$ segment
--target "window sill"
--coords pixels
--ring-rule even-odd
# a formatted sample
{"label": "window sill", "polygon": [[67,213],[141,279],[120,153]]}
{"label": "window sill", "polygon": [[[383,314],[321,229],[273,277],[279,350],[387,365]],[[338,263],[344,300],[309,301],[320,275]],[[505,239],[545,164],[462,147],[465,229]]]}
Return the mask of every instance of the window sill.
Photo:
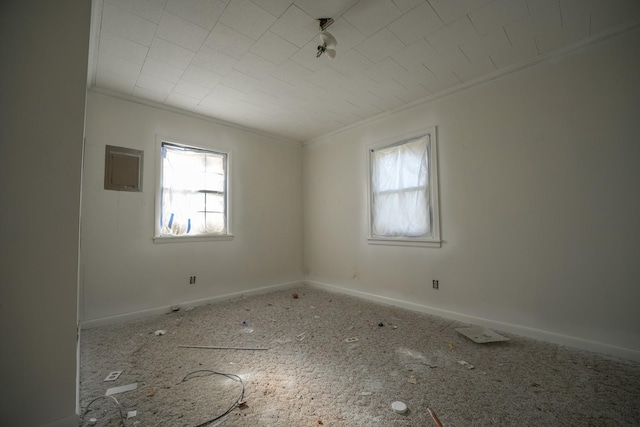
{"label": "window sill", "polygon": [[440,240],[424,240],[402,239],[391,239],[373,238],[369,238],[367,242],[371,245],[403,246],[422,247],[429,247],[440,248],[442,241]]}
{"label": "window sill", "polygon": [[153,243],[167,243],[190,242],[218,241],[229,241],[233,239],[234,235],[196,235],[192,236],[153,236]]}

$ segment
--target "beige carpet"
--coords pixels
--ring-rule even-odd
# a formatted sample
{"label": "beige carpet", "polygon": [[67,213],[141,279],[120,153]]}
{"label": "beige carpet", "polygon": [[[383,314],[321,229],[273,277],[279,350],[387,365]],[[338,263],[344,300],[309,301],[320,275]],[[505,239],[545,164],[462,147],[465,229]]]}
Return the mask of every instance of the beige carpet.
{"label": "beige carpet", "polygon": [[[427,409],[432,409],[444,426],[587,426],[640,425],[640,364],[576,350],[503,333],[510,341],[478,345],[454,330],[468,325],[306,287],[204,306],[124,324],[89,329],[82,332],[80,405],[84,415],[82,425],[89,425],[90,418],[97,426],[199,426],[232,409],[227,416],[207,425],[240,426],[436,426]],[[115,399],[103,397],[107,389],[137,383],[135,390],[114,394],[125,419],[129,411],[137,411],[137,415],[122,421]],[[264,350],[191,349],[179,345],[268,348]],[[406,403],[407,412],[399,415],[390,408],[394,400]],[[115,382],[103,381],[111,371],[124,371]],[[241,400],[247,403],[238,408],[235,404]],[[231,374],[225,377],[208,371]],[[459,361],[473,365],[472,370]],[[165,329],[166,335],[154,334]]]}

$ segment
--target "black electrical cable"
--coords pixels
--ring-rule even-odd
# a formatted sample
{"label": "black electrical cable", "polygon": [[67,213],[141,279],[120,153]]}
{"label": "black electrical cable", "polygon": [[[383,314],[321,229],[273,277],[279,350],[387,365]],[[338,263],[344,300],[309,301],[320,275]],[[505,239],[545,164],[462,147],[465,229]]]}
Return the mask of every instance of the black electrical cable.
{"label": "black electrical cable", "polygon": [[240,395],[233,405],[222,414],[212,419],[197,425],[196,427],[202,427],[210,424],[226,416],[237,407],[238,407],[242,404],[244,400],[245,388],[244,384],[240,376],[234,374],[222,373],[216,371],[210,370],[197,370],[187,374],[180,383],[186,382],[188,378],[192,375],[197,373],[204,372],[212,374],[224,376],[235,381],[240,382],[242,389]]}
{"label": "black electrical cable", "polygon": [[103,399],[110,398],[114,401],[118,408],[122,425],[126,427],[125,418],[120,404],[117,399],[113,396],[109,395],[110,396],[101,396],[94,399],[88,404],[82,417],[83,420],[89,410],[90,406],[95,402],[98,400]]}

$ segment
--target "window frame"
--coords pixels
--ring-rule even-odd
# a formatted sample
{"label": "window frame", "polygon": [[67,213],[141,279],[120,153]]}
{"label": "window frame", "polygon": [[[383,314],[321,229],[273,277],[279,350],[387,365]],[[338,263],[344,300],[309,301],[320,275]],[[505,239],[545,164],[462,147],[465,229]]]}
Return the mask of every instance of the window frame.
{"label": "window frame", "polygon": [[[209,241],[225,241],[232,240],[234,236],[232,233],[232,196],[231,187],[232,155],[231,151],[205,147],[179,141],[175,139],[160,136],[156,136],[156,186],[153,242],[157,243]],[[162,181],[163,177],[162,154],[162,147],[163,143],[169,144],[186,148],[219,154],[223,154],[226,156],[225,175],[225,187],[226,205],[225,209],[226,233],[212,233],[192,235],[165,235],[161,234],[162,196]]]}
{"label": "window frame", "polygon": [[[368,244],[375,245],[383,245],[429,247],[441,247],[439,201],[437,138],[437,128],[433,126],[373,143],[366,147],[367,221]],[[431,234],[425,237],[418,237],[400,236],[396,237],[374,236],[373,231],[372,178],[372,155],[373,151],[404,144],[407,141],[429,135],[428,148],[429,192],[428,202],[431,215]]]}

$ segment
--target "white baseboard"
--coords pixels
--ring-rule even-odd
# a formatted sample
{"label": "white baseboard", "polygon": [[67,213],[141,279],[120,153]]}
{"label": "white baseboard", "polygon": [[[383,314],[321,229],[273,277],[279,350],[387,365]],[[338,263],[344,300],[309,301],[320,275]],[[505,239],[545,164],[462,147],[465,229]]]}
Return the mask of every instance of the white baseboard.
{"label": "white baseboard", "polygon": [[[264,287],[221,295],[179,303],[181,309],[200,306],[217,302],[241,298],[247,296],[258,295],[299,286],[304,285],[305,281],[294,281]],[[171,312],[171,305],[117,315],[83,321],[81,323],[81,329],[86,329],[134,320]]]}
{"label": "white baseboard", "polygon": [[341,287],[313,280],[306,280],[305,283],[311,286],[328,291],[345,294],[388,305],[399,307],[418,312],[437,316],[466,323],[488,327],[500,331],[509,332],[526,337],[588,351],[594,352],[625,359],[640,362],[640,351],[628,348],[561,334],[539,329],[477,317],[402,300],[377,295],[361,291]]}

